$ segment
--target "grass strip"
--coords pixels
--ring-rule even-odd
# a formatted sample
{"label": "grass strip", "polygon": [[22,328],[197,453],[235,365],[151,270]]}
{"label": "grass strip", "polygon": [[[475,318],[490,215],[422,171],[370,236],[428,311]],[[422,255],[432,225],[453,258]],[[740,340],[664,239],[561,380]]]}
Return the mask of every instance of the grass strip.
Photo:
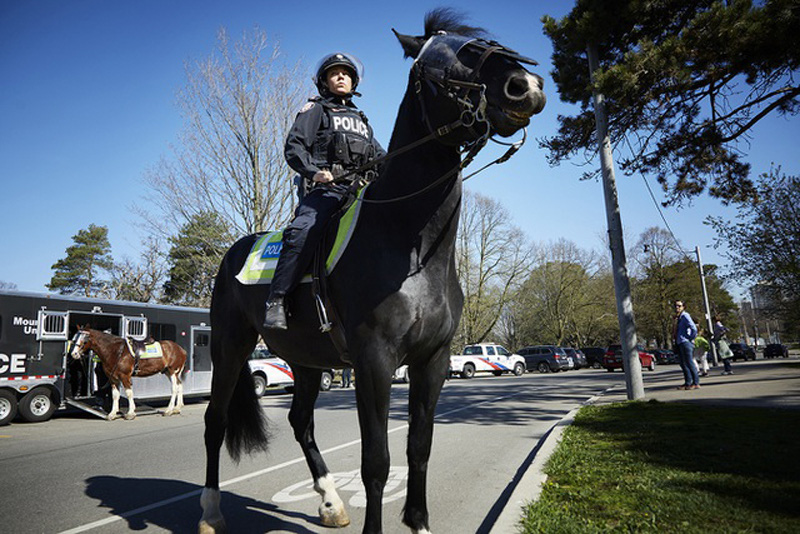
{"label": "grass strip", "polygon": [[525,508],[520,530],[525,533],[670,532],[754,532],[777,533],[800,532],[800,411],[696,405],[648,401],[584,407],[578,413],[546,467],[547,479],[540,499]]}

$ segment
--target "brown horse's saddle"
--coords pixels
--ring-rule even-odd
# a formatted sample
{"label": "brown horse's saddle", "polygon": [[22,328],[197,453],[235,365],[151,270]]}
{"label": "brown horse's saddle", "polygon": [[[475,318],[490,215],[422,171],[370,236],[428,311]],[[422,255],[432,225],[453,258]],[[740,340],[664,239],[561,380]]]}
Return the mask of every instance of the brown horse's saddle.
{"label": "brown horse's saddle", "polygon": [[138,367],[140,359],[155,358],[159,358],[163,357],[163,351],[160,342],[156,342],[152,337],[149,337],[143,341],[140,341],[128,336],[126,340],[129,350],[134,359],[134,365],[133,374],[137,375],[139,371]]}

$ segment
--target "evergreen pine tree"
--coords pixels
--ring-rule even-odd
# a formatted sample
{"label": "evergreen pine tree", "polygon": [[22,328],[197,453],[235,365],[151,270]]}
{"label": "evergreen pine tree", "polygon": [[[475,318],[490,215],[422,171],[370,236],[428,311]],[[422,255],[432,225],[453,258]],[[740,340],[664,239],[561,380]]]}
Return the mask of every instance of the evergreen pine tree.
{"label": "evergreen pine tree", "polygon": [[59,260],[51,267],[55,272],[50,282],[46,287],[52,291],[57,291],[63,294],[81,295],[87,297],[103,296],[108,287],[108,279],[102,275],[107,275],[113,266],[107,227],[91,224],[88,228],[79,231],[73,238],[74,244],[66,249],[66,257]]}

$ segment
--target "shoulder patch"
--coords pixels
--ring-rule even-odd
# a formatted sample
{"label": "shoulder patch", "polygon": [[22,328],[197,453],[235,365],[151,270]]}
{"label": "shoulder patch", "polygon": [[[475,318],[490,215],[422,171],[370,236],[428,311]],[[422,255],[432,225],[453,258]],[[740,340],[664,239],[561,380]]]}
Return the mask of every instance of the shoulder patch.
{"label": "shoulder patch", "polygon": [[309,101],[300,109],[298,113],[303,113],[308,111],[314,107],[315,103],[316,102],[310,101]]}

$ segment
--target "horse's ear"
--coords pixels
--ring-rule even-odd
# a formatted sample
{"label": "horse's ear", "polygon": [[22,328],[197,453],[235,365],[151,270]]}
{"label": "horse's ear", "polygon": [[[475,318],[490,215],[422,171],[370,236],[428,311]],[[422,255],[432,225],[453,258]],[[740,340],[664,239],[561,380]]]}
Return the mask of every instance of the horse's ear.
{"label": "horse's ear", "polygon": [[391,29],[402,46],[406,58],[411,57],[416,58],[420,51],[426,40],[424,37],[417,37],[408,35],[400,34],[395,30]]}

